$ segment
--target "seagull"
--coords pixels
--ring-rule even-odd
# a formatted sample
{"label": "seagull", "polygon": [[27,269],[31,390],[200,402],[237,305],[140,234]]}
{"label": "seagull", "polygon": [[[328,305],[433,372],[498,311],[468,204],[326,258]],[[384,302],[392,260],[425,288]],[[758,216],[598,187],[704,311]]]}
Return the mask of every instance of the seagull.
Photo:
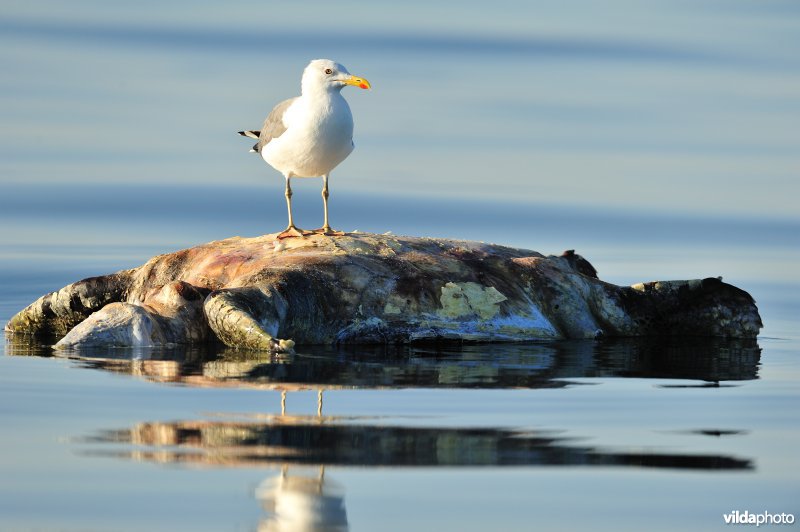
{"label": "seagull", "polygon": [[[238,134],[258,140],[251,151],[259,153],[265,162],[285,176],[285,194],[288,212],[288,227],[276,238],[301,237],[314,233],[329,235],[344,235],[332,229],[328,219],[328,179],[331,171],[353,151],[353,118],[349,105],[341,94],[341,89],[348,85],[370,90],[371,84],[364,78],[351,75],[343,65],[327,59],[316,59],[309,63],[302,75],[300,96],[285,100],[275,106],[267,117],[261,130],[241,130]],[[322,197],[324,204],[324,226],[313,231],[302,230],[295,226],[292,215],[291,199],[292,193],[290,182],[292,177],[323,177]]]}

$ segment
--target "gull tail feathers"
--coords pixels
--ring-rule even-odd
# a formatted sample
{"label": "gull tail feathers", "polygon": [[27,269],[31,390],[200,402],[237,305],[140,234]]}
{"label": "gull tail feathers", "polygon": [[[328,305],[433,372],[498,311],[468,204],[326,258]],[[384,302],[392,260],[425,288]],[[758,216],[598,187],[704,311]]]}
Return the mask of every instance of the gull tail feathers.
{"label": "gull tail feathers", "polygon": [[238,133],[239,135],[255,139],[259,139],[260,135],[260,131],[254,130],[247,130],[245,131],[239,131]]}
{"label": "gull tail feathers", "polygon": [[[254,130],[246,130],[244,131],[239,131],[238,133],[239,135],[255,139],[259,139],[260,135],[260,131]],[[253,152],[258,152],[258,144],[254,144],[252,148],[248,151]]]}

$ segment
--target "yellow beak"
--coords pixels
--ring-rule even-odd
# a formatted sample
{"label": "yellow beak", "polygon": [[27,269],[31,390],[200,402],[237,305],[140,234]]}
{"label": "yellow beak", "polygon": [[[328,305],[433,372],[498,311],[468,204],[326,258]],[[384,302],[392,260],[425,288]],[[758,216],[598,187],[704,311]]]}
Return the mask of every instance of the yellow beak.
{"label": "yellow beak", "polygon": [[356,86],[363,89],[371,89],[371,85],[367,79],[360,77],[352,76],[343,82],[348,85]]}

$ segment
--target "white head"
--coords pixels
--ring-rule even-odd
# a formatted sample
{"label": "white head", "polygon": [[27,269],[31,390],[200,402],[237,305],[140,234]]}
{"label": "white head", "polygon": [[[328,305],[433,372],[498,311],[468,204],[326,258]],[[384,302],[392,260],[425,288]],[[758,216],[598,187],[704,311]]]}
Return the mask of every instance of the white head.
{"label": "white head", "polygon": [[327,59],[317,59],[310,62],[303,72],[301,87],[302,93],[306,94],[311,92],[326,91],[340,91],[345,85],[351,85],[359,87],[363,89],[371,89],[370,83],[364,78],[353,76],[349,72],[343,65]]}

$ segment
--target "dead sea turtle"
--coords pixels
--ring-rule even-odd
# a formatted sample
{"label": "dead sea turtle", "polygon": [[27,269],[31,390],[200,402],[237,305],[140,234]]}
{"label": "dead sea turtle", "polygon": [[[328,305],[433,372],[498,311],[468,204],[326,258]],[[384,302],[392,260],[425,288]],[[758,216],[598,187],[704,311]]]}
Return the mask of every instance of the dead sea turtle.
{"label": "dead sea turtle", "polygon": [[11,319],[5,329],[16,334],[50,335],[60,338],[55,347],[160,345],[196,343],[217,339],[232,347],[278,351],[290,350],[294,344],[369,343],[410,343],[432,341],[485,342],[611,336],[689,335],[755,338],[762,324],[754,301],[746,292],[715,278],[681,281],[660,281],[622,287],[599,280],[589,262],[570,251],[559,258],[527,250],[477,242],[355,233],[334,238],[319,234],[279,241],[276,234],[252,238],[235,237],[155,257],[140,267],[80,281],[38,299]]}

